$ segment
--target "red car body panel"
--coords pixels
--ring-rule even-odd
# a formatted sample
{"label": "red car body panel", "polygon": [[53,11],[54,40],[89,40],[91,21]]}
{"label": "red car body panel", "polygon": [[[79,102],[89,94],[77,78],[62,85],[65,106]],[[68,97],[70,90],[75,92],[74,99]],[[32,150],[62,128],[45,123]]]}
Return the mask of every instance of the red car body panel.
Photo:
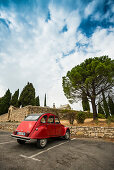
{"label": "red car body panel", "polygon": [[[28,139],[40,139],[53,137],[57,137],[64,136],[66,132],[67,128],[70,131],[68,127],[66,127],[60,123],[55,123],[55,116],[57,119],[57,116],[53,114],[49,113],[44,113],[46,114],[41,114],[41,115],[38,119],[37,121],[26,121],[26,118],[25,121],[22,121],[13,134],[12,137],[16,137],[22,139],[20,138],[25,136],[23,135],[17,135],[17,132],[24,132]],[[49,123],[48,121],[50,116],[54,117],[54,121],[53,123]],[[47,116],[47,119],[45,123],[42,123],[41,120],[44,116]],[[27,134],[29,135],[26,135]]]}

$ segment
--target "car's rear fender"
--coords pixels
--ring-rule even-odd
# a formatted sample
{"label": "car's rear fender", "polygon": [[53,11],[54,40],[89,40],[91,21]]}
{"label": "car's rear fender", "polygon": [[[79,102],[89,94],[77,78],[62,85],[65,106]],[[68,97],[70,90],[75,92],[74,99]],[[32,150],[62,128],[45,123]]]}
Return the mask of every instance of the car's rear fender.
{"label": "car's rear fender", "polygon": [[39,139],[44,138],[48,138],[47,127],[45,126],[38,126],[38,127],[34,129],[32,133],[30,134],[30,138],[33,139]]}
{"label": "car's rear fender", "polygon": [[69,127],[64,127],[64,131],[63,136],[65,136],[67,130],[68,131],[70,132],[70,131]]}

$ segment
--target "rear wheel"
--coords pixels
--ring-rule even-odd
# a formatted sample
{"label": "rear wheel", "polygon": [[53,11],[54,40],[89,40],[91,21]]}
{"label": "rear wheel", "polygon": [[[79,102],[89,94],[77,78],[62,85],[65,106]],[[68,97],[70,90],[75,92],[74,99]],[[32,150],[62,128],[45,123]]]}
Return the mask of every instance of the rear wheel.
{"label": "rear wheel", "polygon": [[37,142],[37,147],[40,148],[44,148],[45,147],[47,143],[47,139],[46,138],[44,139],[38,139]]}
{"label": "rear wheel", "polygon": [[65,134],[64,139],[69,140],[70,138],[70,131],[68,129]]}
{"label": "rear wheel", "polygon": [[20,144],[24,144],[26,141],[18,139],[17,138],[17,142]]}

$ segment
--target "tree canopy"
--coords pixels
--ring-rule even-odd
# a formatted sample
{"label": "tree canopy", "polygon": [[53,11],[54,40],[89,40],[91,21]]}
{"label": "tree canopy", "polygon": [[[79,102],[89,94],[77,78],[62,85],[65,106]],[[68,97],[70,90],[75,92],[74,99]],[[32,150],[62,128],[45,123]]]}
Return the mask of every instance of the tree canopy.
{"label": "tree canopy", "polygon": [[99,57],[96,57],[87,59],[79,65],[78,65],[71,69],[71,71],[68,71],[66,76],[63,77],[63,81],[62,83],[65,96],[66,96],[71,103],[76,102],[78,101],[76,100],[82,98],[82,93],[84,92],[90,101],[92,105],[93,113],[93,119],[95,120],[97,117],[97,107],[96,109],[97,103],[97,99],[102,93],[103,90],[105,92],[113,88],[114,82],[114,60],[112,60],[107,56],[103,56]]}
{"label": "tree canopy", "polygon": [[19,93],[19,89],[16,91],[15,92],[12,97],[11,100],[10,105],[13,105],[14,107],[18,107],[18,101]]}
{"label": "tree canopy", "polygon": [[0,97],[0,114],[3,114],[8,112],[8,109],[10,105],[11,95],[10,90],[8,89],[5,94],[1,99]]}
{"label": "tree canopy", "polygon": [[34,89],[33,84],[28,82],[28,83],[23,89],[20,95],[19,102],[19,104],[23,106],[23,107],[29,105],[35,105],[35,87]]}

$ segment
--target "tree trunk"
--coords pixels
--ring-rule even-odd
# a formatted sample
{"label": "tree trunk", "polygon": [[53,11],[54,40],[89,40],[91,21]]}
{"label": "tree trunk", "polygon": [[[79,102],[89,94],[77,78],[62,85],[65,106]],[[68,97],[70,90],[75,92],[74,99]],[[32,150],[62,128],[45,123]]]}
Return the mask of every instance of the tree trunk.
{"label": "tree trunk", "polygon": [[92,98],[91,100],[93,112],[93,120],[97,120],[97,111],[95,102],[95,98]]}

